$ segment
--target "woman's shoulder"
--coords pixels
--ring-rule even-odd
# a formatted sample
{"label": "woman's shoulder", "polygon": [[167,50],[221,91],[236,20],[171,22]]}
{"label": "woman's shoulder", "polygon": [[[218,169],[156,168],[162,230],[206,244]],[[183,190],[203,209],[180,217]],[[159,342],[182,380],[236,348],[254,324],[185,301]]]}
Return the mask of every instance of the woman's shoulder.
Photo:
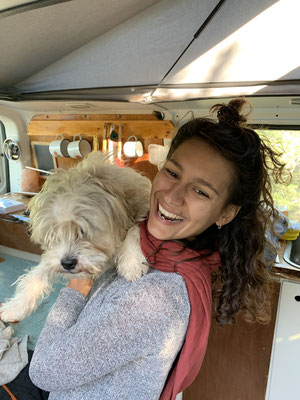
{"label": "woman's shoulder", "polygon": [[174,273],[167,273],[152,269],[145,275],[133,282],[128,281],[117,273],[115,269],[106,272],[100,281],[95,293],[91,297],[84,311],[84,315],[97,315],[100,319],[106,314],[111,319],[124,318],[134,324],[141,324],[146,327],[153,329],[157,326],[174,327],[185,330],[189,320],[190,312],[190,304],[184,280],[181,276]]}
{"label": "woman's shoulder", "polygon": [[184,315],[189,314],[190,310],[190,305],[185,282],[181,275],[174,273],[169,273],[160,271],[150,268],[147,274],[143,275],[140,279],[132,282],[128,281],[123,277],[117,274],[116,269],[111,269],[104,274],[96,286],[96,291],[95,296],[99,297],[103,296],[106,300],[116,304],[121,303],[143,305],[143,310],[146,306],[152,309],[162,310],[164,309],[181,311]]}
{"label": "woman's shoulder", "polygon": [[169,273],[156,270],[151,268],[148,273],[136,281],[127,284],[126,297],[129,298],[134,298],[139,302],[147,303],[152,308],[163,309],[176,312],[185,315],[189,314],[190,310],[190,306],[189,299],[185,282],[181,275],[174,273]]}
{"label": "woman's shoulder", "polygon": [[164,289],[169,292],[179,292],[183,294],[186,293],[187,295],[187,291],[184,279],[180,274],[173,272],[164,272],[156,269],[150,268],[147,274],[143,276],[143,277],[136,281],[138,285],[145,286],[143,285],[152,287],[153,286],[162,289]]}

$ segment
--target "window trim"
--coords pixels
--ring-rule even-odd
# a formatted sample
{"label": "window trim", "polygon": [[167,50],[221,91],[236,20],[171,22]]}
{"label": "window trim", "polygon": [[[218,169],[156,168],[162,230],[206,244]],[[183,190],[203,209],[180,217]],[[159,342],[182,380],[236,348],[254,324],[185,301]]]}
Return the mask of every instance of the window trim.
{"label": "window trim", "polygon": [[0,182],[0,193],[5,193],[10,192],[10,188],[9,169],[9,163],[3,152],[3,143],[6,138],[6,134],[5,127],[1,120],[0,121],[0,141],[1,139],[0,147],[2,151],[2,155],[0,159],[0,161],[4,167],[4,172],[3,177],[4,181],[3,186]]}

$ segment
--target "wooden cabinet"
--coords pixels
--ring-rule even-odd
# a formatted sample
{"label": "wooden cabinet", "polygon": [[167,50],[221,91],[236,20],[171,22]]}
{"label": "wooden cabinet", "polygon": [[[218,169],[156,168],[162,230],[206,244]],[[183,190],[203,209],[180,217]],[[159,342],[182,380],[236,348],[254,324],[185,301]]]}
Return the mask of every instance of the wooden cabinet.
{"label": "wooden cabinet", "polygon": [[[18,220],[9,214],[0,214],[0,245],[11,248],[34,254],[40,255],[42,252],[40,246],[33,243],[30,239],[28,232],[28,225],[26,221]],[[22,202],[27,206],[31,198],[30,197],[15,193],[16,194],[9,194],[5,195],[5,197]],[[11,214],[22,215],[23,211],[19,211]]]}
{"label": "wooden cabinet", "polygon": [[[183,400],[265,400],[265,396],[268,378],[269,365],[270,361],[279,292],[280,283],[274,283],[272,295],[272,317],[271,322],[267,325],[257,324],[251,324],[244,322],[242,318],[238,318],[236,324],[220,327],[213,317],[207,351],[202,367],[196,379],[193,383],[183,394]],[[283,397],[279,400],[292,400],[287,397]]]}
{"label": "wooden cabinet", "polygon": [[40,255],[42,251],[39,246],[32,243],[28,235],[27,231],[28,225],[25,223],[12,222],[4,217],[0,219],[0,245],[11,248],[31,253],[35,254]]}

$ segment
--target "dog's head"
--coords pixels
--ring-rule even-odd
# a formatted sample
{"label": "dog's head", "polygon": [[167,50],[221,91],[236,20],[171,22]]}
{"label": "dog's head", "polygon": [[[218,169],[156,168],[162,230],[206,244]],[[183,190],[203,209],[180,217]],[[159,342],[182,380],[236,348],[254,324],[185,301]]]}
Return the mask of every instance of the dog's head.
{"label": "dog's head", "polygon": [[41,192],[33,198],[29,205],[30,215],[30,228],[32,240],[40,245],[44,251],[43,258],[57,272],[66,272],[96,275],[103,271],[109,261],[124,239],[129,228],[146,217],[149,206],[149,199],[151,184],[149,180],[130,168],[120,168],[108,161],[108,157],[99,152],[92,154],[75,167],[66,171],[60,170],[48,177]]}

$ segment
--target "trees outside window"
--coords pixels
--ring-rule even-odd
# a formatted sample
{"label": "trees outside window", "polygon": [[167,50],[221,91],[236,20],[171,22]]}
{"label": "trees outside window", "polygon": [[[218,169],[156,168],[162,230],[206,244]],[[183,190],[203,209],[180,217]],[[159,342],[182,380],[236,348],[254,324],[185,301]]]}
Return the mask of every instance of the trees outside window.
{"label": "trees outside window", "polygon": [[264,130],[256,130],[259,135],[268,139],[273,147],[283,152],[282,159],[285,162],[292,175],[292,179],[289,184],[277,184],[273,182],[273,196],[277,209],[284,212],[290,220],[294,220],[300,222],[300,153],[300,131],[294,130],[276,130],[266,129]]}

